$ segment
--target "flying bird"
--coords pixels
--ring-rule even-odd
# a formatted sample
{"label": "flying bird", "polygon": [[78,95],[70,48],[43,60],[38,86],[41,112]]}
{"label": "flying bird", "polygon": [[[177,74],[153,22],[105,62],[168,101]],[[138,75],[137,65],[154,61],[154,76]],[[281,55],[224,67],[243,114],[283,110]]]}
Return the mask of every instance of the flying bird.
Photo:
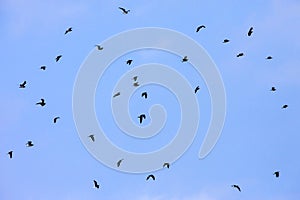
{"label": "flying bird", "polygon": [[203,28],[207,28],[203,25],[199,26],[198,26],[196,30],[196,32],[198,32]]}
{"label": "flying bird", "polygon": [[90,135],[88,137],[92,138],[91,139],[93,143],[95,140],[95,138],[93,134]]}
{"label": "flying bird", "polygon": [[194,91],[196,94],[199,89],[200,91],[200,88],[201,87],[197,86]]}
{"label": "flying bird", "polygon": [[149,180],[151,177],[154,181],[155,180],[155,176],[152,174],[151,174],[147,176],[146,180]]}
{"label": "flying bird", "polygon": [[133,85],[133,86],[138,87],[139,85],[138,81],[137,83],[136,81]]}
{"label": "flying bird", "polygon": [[10,151],[6,154],[8,154],[10,159],[12,159],[13,153],[13,151]]}
{"label": "flying bird", "polygon": [[274,86],[269,90],[272,91],[276,91],[276,88]]}
{"label": "flying bird", "polygon": [[231,186],[237,189],[237,190],[241,192],[241,190],[239,186],[237,185],[233,185]]}
{"label": "flying bird", "polygon": [[96,180],[93,180],[94,184],[94,188],[95,188],[99,189],[100,185],[98,184]]}
{"label": "flying bird", "polygon": [[163,164],[163,169],[165,167],[169,168],[170,166],[170,164],[166,162],[166,163]]}
{"label": "flying bird", "polygon": [[34,146],[33,142],[32,141],[28,141],[26,144],[27,147],[31,147]]}
{"label": "flying bird", "polygon": [[282,109],[285,109],[289,106],[286,104],[282,106]]}
{"label": "flying bird", "polygon": [[26,83],[28,82],[24,81],[23,83],[19,84],[19,88],[25,88],[26,87]]}
{"label": "flying bird", "polygon": [[279,175],[279,171],[277,171],[272,174],[275,175],[275,177],[277,177],[278,179]]}
{"label": "flying bird", "polygon": [[223,43],[227,43],[231,40],[228,39],[225,39],[224,38]]}
{"label": "flying bird", "polygon": [[131,11],[129,10],[124,9],[126,8],[121,7],[118,8],[121,9],[123,13],[123,14],[127,14]]}
{"label": "flying bird", "polygon": [[143,92],[141,95],[141,97],[145,97],[143,98],[147,99],[147,92]]}
{"label": "flying bird", "polygon": [[55,58],[56,62],[57,62],[61,59],[62,55],[59,55]]}
{"label": "flying bird", "polygon": [[120,92],[118,92],[114,94],[113,97],[113,98],[119,96],[120,94]]}
{"label": "flying bird", "polygon": [[184,56],[182,60],[182,62],[187,62],[188,60],[187,56]]}
{"label": "flying bird", "polygon": [[65,35],[66,34],[72,31],[72,27],[70,27],[65,31]]}
{"label": "flying bird", "polygon": [[130,59],[126,61],[126,64],[131,65],[131,64],[133,60],[131,59]]}
{"label": "flying bird", "polygon": [[42,98],[40,102],[36,103],[36,105],[38,105],[45,106],[46,104],[44,99]]}
{"label": "flying bird", "polygon": [[269,60],[273,58],[272,56],[267,56],[266,59]]}
{"label": "flying bird", "polygon": [[124,159],[120,159],[117,163],[117,167],[120,167],[121,163]]}
{"label": "flying bird", "polygon": [[248,32],[247,35],[250,36],[252,35],[253,31],[253,27],[251,27]]}
{"label": "flying bird", "polygon": [[137,81],[138,76],[134,76],[132,79],[135,81]]}
{"label": "flying bird", "polygon": [[237,53],[237,57],[240,57],[245,55],[243,53],[239,53],[238,55]]}
{"label": "flying bird", "polygon": [[140,124],[142,123],[143,119],[146,119],[146,115],[144,114],[142,114],[138,116]]}
{"label": "flying bird", "polygon": [[42,70],[46,70],[46,66],[41,66],[40,69]]}
{"label": "flying bird", "polygon": [[54,123],[57,123],[57,120],[61,118],[59,117],[55,117],[53,120]]}
{"label": "flying bird", "polygon": [[96,46],[98,50],[103,50],[103,47],[99,45],[95,45],[95,48]]}

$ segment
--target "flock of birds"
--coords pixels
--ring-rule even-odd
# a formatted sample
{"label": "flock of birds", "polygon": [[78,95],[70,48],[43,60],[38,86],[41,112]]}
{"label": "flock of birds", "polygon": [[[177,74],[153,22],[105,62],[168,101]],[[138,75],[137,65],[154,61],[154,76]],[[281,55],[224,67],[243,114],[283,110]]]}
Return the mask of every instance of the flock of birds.
{"label": "flock of birds", "polygon": [[[41,98],[39,102],[36,103],[37,107],[38,106],[44,107],[46,104],[45,99]],[[139,78],[136,75],[132,78],[134,82],[133,85],[134,87],[138,87],[140,83],[136,80]],[[138,117],[140,125],[142,123],[145,118],[146,120],[146,115],[141,113]],[[131,11],[119,6],[119,8],[123,14],[127,14]],[[23,82],[19,84],[19,88],[22,89],[26,88],[27,81],[23,81]],[[153,181],[157,179],[156,178],[153,174],[151,174],[146,177],[146,181],[152,179]],[[201,25],[196,28],[196,32],[198,32],[202,29],[204,29],[207,27],[205,25]],[[248,31],[247,35],[250,37],[253,33],[254,29],[252,26]],[[99,183],[95,180],[93,180],[94,184],[94,188],[99,189],[100,187]],[[124,159],[121,159],[116,162],[116,166],[120,168],[122,161],[123,163]],[[95,135],[91,133],[88,137],[90,138],[92,142],[95,142]],[[32,141],[27,141],[26,146],[27,147],[33,147],[34,145]],[[55,62],[59,62],[63,55],[59,55],[55,57]],[[163,163],[162,167],[165,168],[170,168],[170,163],[165,162],[167,163]],[[241,192],[241,189],[239,185],[235,184],[231,186]],[[181,61],[184,63],[184,62],[188,62],[189,60],[188,56],[184,56]],[[147,92],[142,92],[141,97],[147,99],[148,95]],[[65,35],[73,31],[72,26],[65,31]],[[105,48],[97,44],[97,45],[94,46],[100,51],[104,49]],[[12,150],[7,153],[8,154],[10,159],[14,158],[13,157],[13,152]],[[133,61],[134,60],[130,59],[126,61],[126,65],[131,65]],[[279,177],[280,173],[279,171],[275,171],[273,174],[277,178]],[[53,118],[53,123],[57,123],[58,119],[61,119],[58,116]],[[195,95],[200,89],[201,88],[197,85],[194,91]],[[244,56],[244,52],[241,52],[236,55],[236,57],[240,57]],[[121,95],[121,92],[118,92],[113,95],[113,99],[114,98],[118,96]],[[231,41],[227,38],[223,40],[223,43],[227,43]],[[269,90],[275,93],[276,89],[276,88],[274,86]],[[284,109],[288,108],[288,104],[282,105],[282,109]],[[271,61],[272,57],[273,56],[267,56],[266,59]],[[40,69],[42,70],[46,70],[46,66],[41,66]]]}

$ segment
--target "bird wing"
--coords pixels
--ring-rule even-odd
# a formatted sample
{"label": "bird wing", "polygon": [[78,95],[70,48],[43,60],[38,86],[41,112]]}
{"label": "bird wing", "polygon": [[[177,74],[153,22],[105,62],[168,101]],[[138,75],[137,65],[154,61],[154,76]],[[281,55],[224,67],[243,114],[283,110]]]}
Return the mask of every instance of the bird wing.
{"label": "bird wing", "polygon": [[120,9],[124,12],[126,12],[126,10],[124,8],[120,7],[118,8]]}

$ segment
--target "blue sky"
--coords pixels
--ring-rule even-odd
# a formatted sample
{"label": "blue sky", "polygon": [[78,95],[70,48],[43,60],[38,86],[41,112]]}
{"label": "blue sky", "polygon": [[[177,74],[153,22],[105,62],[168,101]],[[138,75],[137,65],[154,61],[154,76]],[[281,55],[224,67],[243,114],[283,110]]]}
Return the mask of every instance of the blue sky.
{"label": "blue sky", "polygon": [[[0,5],[1,61],[0,138],[0,199],[9,200],[57,199],[62,200],[79,199],[188,200],[198,199],[209,200],[246,199],[271,200],[292,200],[300,198],[298,179],[300,179],[299,137],[300,63],[298,55],[300,48],[299,32],[300,22],[300,1],[293,0],[238,1],[234,0],[216,1],[198,1],[194,0],[180,1],[128,1],[116,2],[68,0],[59,1],[17,0],[1,0]],[[227,98],[227,108],[226,119],[221,137],[212,152],[203,161],[197,158],[210,118],[210,97],[202,77],[194,74],[187,64],[185,71],[171,54],[157,51],[132,52],[117,59],[110,68],[111,79],[107,73],[99,83],[96,96],[97,108],[101,108],[101,102],[109,102],[111,92],[108,88],[112,88],[121,75],[135,66],[151,62],[158,62],[173,66],[189,80],[192,86],[200,85],[201,89],[196,95],[201,109],[201,119],[197,135],[192,145],[179,160],[172,164],[170,168],[153,172],[158,179],[154,181],[145,181],[147,174],[133,174],[123,173],[109,168],[99,162],[85,149],[78,136],[72,113],[72,98],[74,82],[81,65],[93,48],[111,36],[130,29],[144,27],[159,27],[173,29],[189,36],[205,48],[217,66],[223,79]],[[168,111],[169,118],[162,134],[148,142],[131,140],[119,135],[115,124],[105,123],[104,129],[114,132],[109,137],[115,143],[126,149],[139,152],[150,151],[162,146],[173,137],[177,127],[180,114],[175,98],[170,92],[154,85],[138,88],[132,99],[129,108],[134,119],[141,109],[148,109],[152,104],[161,103]],[[151,98],[144,105],[136,99],[143,90],[156,92],[159,97]],[[96,112],[100,120],[112,115],[107,108],[104,113]],[[118,8],[120,5],[131,10],[128,15],[123,15]],[[47,104],[42,108],[34,104],[44,97]],[[242,190],[241,194],[232,188],[231,184],[239,184]],[[27,149],[25,143],[31,139],[36,146]],[[99,190],[92,187],[94,178],[101,185]],[[255,27],[253,34],[250,38],[246,33],[251,26]],[[196,27],[203,24],[207,27],[196,34]],[[11,150],[15,151],[13,159],[9,159],[6,153]],[[129,66],[124,63],[129,58],[134,59],[133,66]],[[25,79],[28,86],[24,89],[17,88]],[[56,115],[61,117],[57,124],[53,124],[52,120]],[[278,170],[282,173],[277,180],[272,174]],[[69,27],[73,27],[73,31],[65,36],[64,32]],[[61,61],[56,63],[55,58],[59,54],[63,55]],[[235,58],[238,52],[244,52],[245,57]],[[278,89],[275,93],[269,90],[273,85]],[[38,68],[43,65],[48,66],[44,72]],[[230,39],[230,43],[222,44],[224,38]],[[285,104],[290,105],[286,110],[280,108]],[[271,61],[264,58],[270,55],[274,58]]]}

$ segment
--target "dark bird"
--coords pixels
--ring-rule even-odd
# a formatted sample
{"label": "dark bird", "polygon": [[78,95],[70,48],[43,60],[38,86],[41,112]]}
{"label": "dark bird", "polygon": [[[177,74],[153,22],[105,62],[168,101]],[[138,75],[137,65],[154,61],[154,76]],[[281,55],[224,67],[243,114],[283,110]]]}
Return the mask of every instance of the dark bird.
{"label": "dark bird", "polygon": [[274,86],[269,90],[272,91],[276,91],[276,88]]}
{"label": "dark bird", "polygon": [[45,106],[46,104],[44,99],[41,99],[41,101],[35,104],[38,105]]}
{"label": "dark bird", "polygon": [[144,114],[142,114],[138,116],[140,124],[142,123],[143,119],[146,119],[146,115]]}
{"label": "dark bird", "polygon": [[184,56],[182,60],[182,62],[187,62],[188,60],[187,56]]}
{"label": "dark bird", "polygon": [[137,81],[138,76],[134,76],[132,79],[135,81]]}
{"label": "dark bird", "polygon": [[224,38],[223,43],[227,43],[231,40],[228,39],[225,39]]}
{"label": "dark bird", "polygon": [[245,55],[243,53],[239,53],[238,55],[237,53],[237,57],[240,57]]}
{"label": "dark bird", "polygon": [[41,66],[40,69],[42,70],[46,70],[46,66]]}
{"label": "dark bird", "polygon": [[200,88],[201,87],[197,86],[194,91],[196,94],[199,89],[200,91]]}
{"label": "dark bird", "polygon": [[170,166],[170,164],[166,162],[166,163],[163,164],[163,169],[165,167],[169,168]]}
{"label": "dark bird", "polygon": [[98,50],[103,50],[103,47],[99,45],[95,45],[95,48],[96,46]]}
{"label": "dark bird", "polygon": [[34,146],[33,142],[32,141],[28,141],[26,144],[27,147],[31,147]]}
{"label": "dark bird", "polygon": [[279,175],[279,171],[277,171],[272,174],[275,175],[275,177],[277,177],[278,179]]}
{"label": "dark bird", "polygon": [[59,55],[55,58],[56,62],[57,62],[61,59],[62,55]]}
{"label": "dark bird", "polygon": [[133,86],[138,87],[139,85],[138,81],[137,83],[136,81],[133,85]]}
{"label": "dark bird", "polygon": [[120,167],[121,163],[124,159],[120,159],[117,163],[117,167]]}
{"label": "dark bird", "polygon": [[59,117],[55,117],[53,120],[54,123],[57,123],[57,120],[61,118]]}
{"label": "dark bird", "polygon": [[94,184],[94,188],[95,188],[99,189],[100,185],[98,184],[96,180],[93,180]]}
{"label": "dark bird", "polygon": [[248,32],[247,35],[250,36],[252,35],[253,31],[253,27],[251,27]]}
{"label": "dark bird", "polygon": [[241,192],[241,190],[239,186],[237,185],[233,185],[231,186],[237,189],[237,190]]}
{"label": "dark bird", "polygon": [[282,106],[282,109],[285,109],[289,106],[286,104]]}
{"label": "dark bird", "polygon": [[10,159],[12,159],[13,153],[13,151],[10,151],[6,154],[8,154]]}
{"label": "dark bird", "polygon": [[127,14],[131,11],[129,10],[124,9],[126,8],[119,7],[119,9],[121,9],[123,13],[123,14]]}
{"label": "dark bird", "polygon": [[155,180],[155,176],[152,174],[151,174],[147,176],[146,180],[149,180],[151,177],[154,181]]}
{"label": "dark bird", "polygon": [[118,92],[114,94],[113,97],[113,98],[119,96],[120,94],[120,92]]}
{"label": "dark bird", "polygon": [[145,97],[143,98],[147,99],[147,92],[143,92],[141,95],[141,97]]}
{"label": "dark bird", "polygon": [[27,82],[25,80],[23,83],[19,84],[19,88],[25,88],[27,86],[25,86]]}
{"label": "dark bird", "polygon": [[131,59],[130,59],[126,61],[126,64],[131,65],[131,64],[133,60]]}
{"label": "dark bird", "polygon": [[95,138],[93,134],[90,135],[88,137],[92,138],[91,139],[93,143],[95,140]]}
{"label": "dark bird", "polygon": [[266,59],[269,60],[273,58],[272,56],[267,56]]}
{"label": "dark bird", "polygon": [[70,27],[65,31],[65,35],[66,34],[72,31],[72,27]]}
{"label": "dark bird", "polygon": [[203,28],[207,28],[203,25],[199,26],[198,26],[196,30],[196,32],[198,32]]}

